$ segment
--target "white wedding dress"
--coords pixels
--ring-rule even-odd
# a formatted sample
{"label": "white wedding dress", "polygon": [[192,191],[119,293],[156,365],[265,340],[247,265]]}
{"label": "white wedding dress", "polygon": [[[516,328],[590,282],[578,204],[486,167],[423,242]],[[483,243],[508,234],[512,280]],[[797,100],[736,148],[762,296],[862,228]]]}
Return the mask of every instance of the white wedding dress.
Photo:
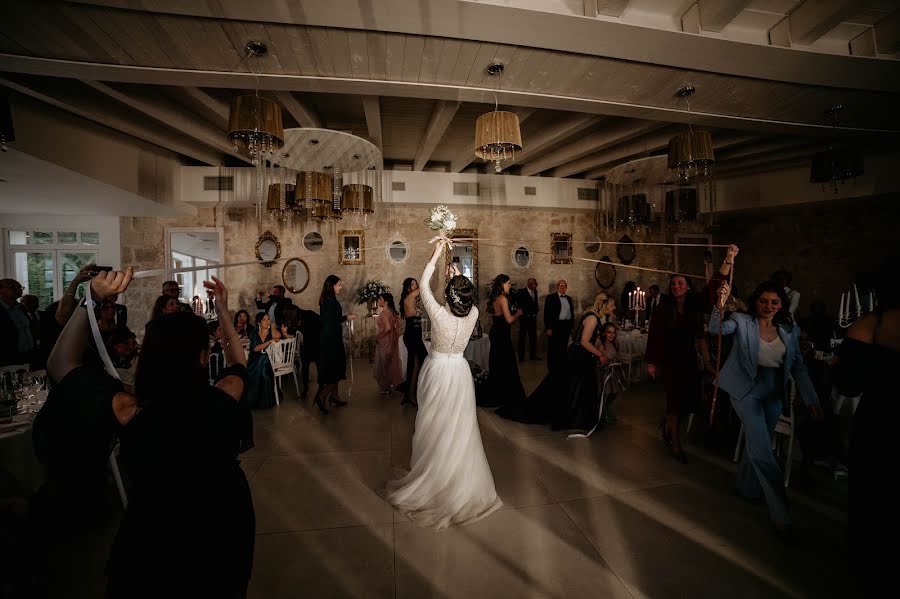
{"label": "white wedding dress", "polygon": [[387,500],[417,524],[440,531],[452,525],[468,524],[487,516],[503,505],[497,495],[492,474],[485,455],[477,421],[474,384],[468,364],[463,354],[479,315],[475,306],[466,317],[456,317],[434,299],[429,283],[435,267],[430,264],[425,267],[421,280],[421,297],[431,321],[432,345],[418,377],[418,411],[412,443],[410,473],[387,484]]}

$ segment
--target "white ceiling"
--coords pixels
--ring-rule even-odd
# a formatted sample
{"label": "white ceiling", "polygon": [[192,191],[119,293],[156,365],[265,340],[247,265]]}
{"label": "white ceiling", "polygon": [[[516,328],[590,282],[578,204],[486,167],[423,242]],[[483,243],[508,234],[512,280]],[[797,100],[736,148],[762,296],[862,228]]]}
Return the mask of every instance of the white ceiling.
{"label": "white ceiling", "polygon": [[100,214],[110,216],[176,216],[195,213],[195,209],[187,205],[171,206],[158,203],[11,148],[0,156],[0,214],[95,215]]}

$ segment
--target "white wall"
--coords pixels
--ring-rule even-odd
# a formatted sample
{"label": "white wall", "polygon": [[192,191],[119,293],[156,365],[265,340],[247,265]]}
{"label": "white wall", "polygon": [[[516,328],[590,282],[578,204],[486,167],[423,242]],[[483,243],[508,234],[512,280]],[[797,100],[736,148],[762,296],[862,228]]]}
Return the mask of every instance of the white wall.
{"label": "white wall", "polygon": [[100,232],[101,245],[98,259],[100,264],[119,269],[121,265],[121,252],[120,225],[118,217],[89,216],[67,216],[0,214],[0,229],[3,235],[3,241],[0,245],[0,271],[3,278],[10,276],[8,269],[7,242],[7,230],[14,229],[55,231],[88,230]]}

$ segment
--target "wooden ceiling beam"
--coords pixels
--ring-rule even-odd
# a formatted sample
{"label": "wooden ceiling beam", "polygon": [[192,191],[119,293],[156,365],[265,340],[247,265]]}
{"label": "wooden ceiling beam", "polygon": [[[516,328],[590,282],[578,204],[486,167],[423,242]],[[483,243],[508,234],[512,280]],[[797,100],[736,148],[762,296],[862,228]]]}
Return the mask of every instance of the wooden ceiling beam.
{"label": "wooden ceiling beam", "polygon": [[222,155],[211,151],[207,146],[191,143],[179,135],[167,135],[157,127],[149,128],[135,124],[134,120],[99,109],[90,107],[85,103],[78,100],[67,100],[21,84],[14,81],[0,78],[1,85],[70,113],[130,136],[212,166],[219,166],[222,162]]}
{"label": "wooden ceiling beam", "polygon": [[[604,152],[597,156],[590,156],[584,159],[582,164],[578,165],[579,168],[590,162],[595,164],[583,169],[587,171],[584,176],[585,179],[595,179],[605,176],[610,168],[627,161],[648,155],[649,153],[667,148],[669,140],[675,134],[676,130],[670,129],[660,133],[652,135]],[[731,133],[713,134],[713,146],[716,151],[758,139],[757,135],[739,132]],[[552,176],[558,176],[555,169]]]}
{"label": "wooden ceiling beam", "polygon": [[[468,167],[476,158],[474,151],[474,124],[473,126],[471,140],[464,143],[463,147],[453,153],[457,156],[451,162],[449,172],[457,173]],[[504,110],[515,113],[519,118],[520,125],[536,112],[537,109],[528,107],[505,107]],[[524,151],[528,150],[527,144],[531,142],[523,140],[523,145],[527,146]],[[516,162],[512,161],[509,163],[504,163],[504,169],[509,164]]]}
{"label": "wooden ceiling beam", "polygon": [[437,101],[434,106],[428,124],[420,142],[414,157],[413,170],[419,171],[423,169],[437,146],[462,103],[458,101]]}
{"label": "wooden ceiling beam", "polygon": [[629,0],[596,0],[596,14],[601,14],[605,16],[620,18],[623,13],[629,4]]}
{"label": "wooden ceiling beam", "polygon": [[613,147],[608,147],[599,153],[595,153],[567,163],[562,164],[551,171],[551,177],[564,177],[597,168],[597,167],[628,158],[643,156],[666,147],[674,132],[671,128],[663,131],[658,131]]}
{"label": "wooden ceiling beam", "polygon": [[[629,121],[612,122],[609,126],[605,126],[599,131],[572,142],[538,159],[524,165],[520,174],[526,176],[532,176],[544,171],[575,160],[582,157],[628,141],[661,128],[665,125],[657,122],[635,121]],[[557,176],[566,176],[573,173],[568,173]],[[560,170],[566,173],[566,168]]]}
{"label": "wooden ceiling beam", "polygon": [[751,3],[751,0],[702,0],[699,4],[700,23],[702,30],[713,32],[721,32],[739,14]]}
{"label": "wooden ceiling beam", "polygon": [[383,146],[382,131],[382,125],[379,96],[363,96],[362,100],[368,132],[369,138],[378,148],[381,152]]}
{"label": "wooden ceiling beam", "polygon": [[102,82],[84,80],[83,84],[161,123],[178,131],[184,135],[221,152],[225,153],[251,164],[250,157],[235,150],[233,145],[227,140],[227,132],[216,128],[198,119],[193,115],[174,106],[170,106],[154,101],[125,93]]}
{"label": "wooden ceiling beam", "polygon": [[177,88],[192,100],[202,107],[210,114],[212,122],[223,129],[227,129],[230,113],[230,105],[226,102],[220,100],[211,96],[202,90],[196,87],[186,86]]}
{"label": "wooden ceiling beam", "polygon": [[805,0],[790,12],[788,16],[792,43],[808,45],[813,43],[849,17],[860,10],[857,0]]}
{"label": "wooden ceiling beam", "polygon": [[323,122],[317,113],[315,109],[297,99],[295,95],[289,91],[276,91],[273,95],[278,102],[291,114],[301,127],[308,128],[323,128]]}
{"label": "wooden ceiling beam", "polygon": [[900,9],[898,9],[876,23],[874,27],[875,40],[877,52],[885,54],[896,54],[900,53]]}

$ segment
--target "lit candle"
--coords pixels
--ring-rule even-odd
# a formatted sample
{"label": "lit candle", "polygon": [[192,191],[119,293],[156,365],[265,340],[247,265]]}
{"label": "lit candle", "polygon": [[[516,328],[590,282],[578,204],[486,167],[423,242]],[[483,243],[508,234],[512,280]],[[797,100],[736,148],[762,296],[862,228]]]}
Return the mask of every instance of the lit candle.
{"label": "lit candle", "polygon": [[870,291],[870,294],[869,311],[872,312],[874,311],[874,295],[872,291]]}
{"label": "lit candle", "polygon": [[840,306],[838,315],[838,319],[843,322],[844,316],[844,299],[845,295],[842,291],[840,302]]}
{"label": "lit candle", "polygon": [[862,309],[858,293],[856,284],[853,285],[853,286],[856,303],[857,308],[856,315],[859,316],[861,315],[861,311]]}

